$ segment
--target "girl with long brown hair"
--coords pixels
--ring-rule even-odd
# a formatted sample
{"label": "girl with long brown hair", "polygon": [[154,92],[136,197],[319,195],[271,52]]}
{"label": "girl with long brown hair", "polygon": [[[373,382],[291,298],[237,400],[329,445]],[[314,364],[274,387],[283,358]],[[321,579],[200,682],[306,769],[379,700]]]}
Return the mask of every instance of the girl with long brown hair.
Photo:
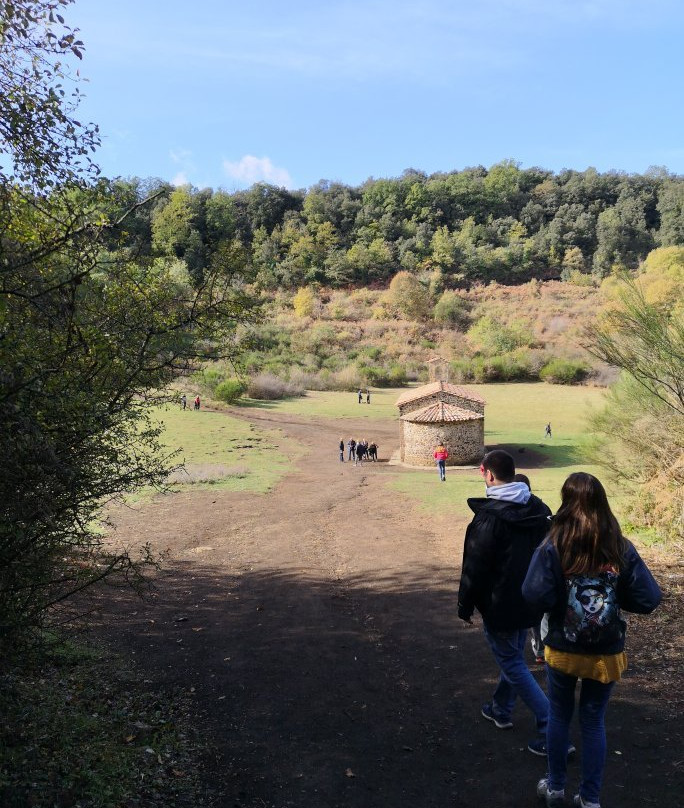
{"label": "girl with long brown hair", "polygon": [[549,535],[533,556],[522,590],[525,600],[545,613],[542,631],[545,646],[550,712],[547,732],[548,774],[538,783],[537,792],[550,808],[564,805],[569,727],[575,705],[576,684],[580,678],[579,716],[582,738],[582,778],[573,804],[579,808],[600,808],[599,800],[606,755],[605,715],[611,691],[627,665],[624,649],[625,625],[619,610],[650,614],[662,599],[659,587],[633,545],[623,536],[600,481],[592,475],[580,472],[570,475],[561,489],[562,504],[553,520]]}

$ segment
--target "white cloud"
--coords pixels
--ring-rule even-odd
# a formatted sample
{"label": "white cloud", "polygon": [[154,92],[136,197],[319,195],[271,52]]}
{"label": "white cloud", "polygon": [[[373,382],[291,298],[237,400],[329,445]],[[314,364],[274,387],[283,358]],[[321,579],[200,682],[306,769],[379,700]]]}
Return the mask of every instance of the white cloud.
{"label": "white cloud", "polygon": [[184,171],[180,171],[175,175],[171,181],[171,184],[177,187],[183,186],[189,184],[189,179]]}
{"label": "white cloud", "polygon": [[178,164],[187,164],[191,162],[192,154],[191,150],[184,149],[173,149],[169,150],[169,156],[173,163]]}
{"label": "white cloud", "polygon": [[227,176],[242,185],[248,186],[260,181],[264,181],[274,185],[291,188],[292,182],[289,172],[285,169],[275,166],[267,156],[259,158],[251,155],[246,155],[236,162],[223,160],[223,168]]}

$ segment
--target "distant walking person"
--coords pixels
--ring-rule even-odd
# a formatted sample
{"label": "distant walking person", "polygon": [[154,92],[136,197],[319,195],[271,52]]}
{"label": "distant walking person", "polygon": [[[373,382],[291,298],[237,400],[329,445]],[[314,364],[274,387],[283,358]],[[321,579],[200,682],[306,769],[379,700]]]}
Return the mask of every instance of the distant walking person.
{"label": "distant walking person", "polygon": [[436,461],[441,481],[445,482],[445,476],[446,460],[449,455],[445,446],[440,442],[436,447],[434,451],[433,456]]}
{"label": "distant walking person", "polygon": [[363,394],[361,389],[359,389],[358,392],[358,403],[361,404],[362,402]]}
{"label": "distant walking person", "polygon": [[356,443],[355,439],[352,438],[351,437],[347,443],[348,451],[348,460],[351,461],[355,459],[355,451]]}
{"label": "distant walking person", "polygon": [[367,389],[366,394],[366,403],[369,404],[370,404],[370,398],[371,392],[370,394],[370,389]]}
{"label": "distant walking person", "polygon": [[551,426],[550,422],[546,424],[545,431],[545,438],[551,438],[552,436]]}
{"label": "distant walking person", "polygon": [[369,457],[373,462],[377,461],[377,445],[375,442],[371,442],[368,447],[368,453]]}
{"label": "distant walking person", "polygon": [[341,438],[339,444],[339,453],[340,461],[344,463],[344,456],[345,446],[343,438]]}
{"label": "distant walking person", "polygon": [[565,805],[566,755],[570,724],[574,710],[576,684],[580,678],[579,719],[582,737],[581,777],[578,794],[574,798],[575,808],[598,808],[606,756],[605,714],[612,689],[627,666],[624,650],[626,624],[619,610],[646,614],[651,613],[661,601],[660,589],[633,545],[625,539],[609,505],[604,488],[598,479],[588,473],[576,472],[567,478],[561,490],[562,503],[552,522],[548,539],[535,551],[522,587],[522,595],[531,607],[545,611],[547,676],[550,711],[547,735],[548,775],[537,784],[537,793],[549,808]]}
{"label": "distant walking person", "polygon": [[187,398],[185,394],[182,394],[180,400],[181,408],[182,410],[186,410],[187,404]]}
{"label": "distant walking person", "polygon": [[201,396],[197,395],[194,400],[194,410],[200,410],[201,403],[200,401],[200,397]]}

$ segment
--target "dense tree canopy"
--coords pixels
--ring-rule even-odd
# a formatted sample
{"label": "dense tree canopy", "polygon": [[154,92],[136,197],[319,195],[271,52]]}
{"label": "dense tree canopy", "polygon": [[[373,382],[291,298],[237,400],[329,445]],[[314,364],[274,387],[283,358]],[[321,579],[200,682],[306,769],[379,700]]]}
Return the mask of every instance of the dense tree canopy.
{"label": "dense tree canopy", "polygon": [[523,169],[511,160],[486,168],[480,167],[429,176],[411,169],[396,179],[369,179],[360,188],[322,181],[307,191],[289,191],[262,183],[234,194],[189,188],[166,189],[155,208],[150,210],[153,252],[185,259],[192,277],[199,278],[217,244],[226,239],[237,238],[252,258],[259,283],[264,288],[297,288],[313,281],[330,286],[375,284],[386,285],[397,272],[407,271],[424,279],[439,268],[446,288],[466,287],[478,282],[520,283],[535,278],[576,278],[581,274],[598,281],[616,268],[634,269],[655,246],[684,244],[683,208],[684,178],[668,174],[664,169],[653,169],[643,175],[616,172],[564,171],[557,174],[537,168]]}

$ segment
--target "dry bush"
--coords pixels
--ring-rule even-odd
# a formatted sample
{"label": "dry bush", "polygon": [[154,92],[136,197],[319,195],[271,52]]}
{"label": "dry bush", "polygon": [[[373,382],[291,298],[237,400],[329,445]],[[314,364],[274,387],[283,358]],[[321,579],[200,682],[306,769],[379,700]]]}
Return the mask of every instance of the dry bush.
{"label": "dry bush", "polygon": [[619,377],[620,373],[619,369],[602,362],[591,371],[587,380],[590,384],[599,387],[608,387],[615,383]]}
{"label": "dry bush", "polygon": [[542,332],[553,335],[558,335],[566,332],[570,323],[567,316],[558,315],[551,318],[545,325]]}
{"label": "dry bush", "polygon": [[247,394],[250,398],[260,400],[276,400],[289,397],[301,396],[305,395],[305,388],[299,386],[291,382],[286,381],[272,374],[267,373],[263,373],[250,379],[247,390]]}
{"label": "dry bush", "polygon": [[330,383],[329,378],[331,374],[327,374],[323,371],[317,373],[311,372],[299,367],[293,367],[290,372],[288,381],[298,389],[307,390],[323,390],[330,389]]}
{"label": "dry bush", "polygon": [[359,389],[364,383],[357,367],[351,364],[331,375],[329,383],[331,389],[341,391],[351,391]]}

